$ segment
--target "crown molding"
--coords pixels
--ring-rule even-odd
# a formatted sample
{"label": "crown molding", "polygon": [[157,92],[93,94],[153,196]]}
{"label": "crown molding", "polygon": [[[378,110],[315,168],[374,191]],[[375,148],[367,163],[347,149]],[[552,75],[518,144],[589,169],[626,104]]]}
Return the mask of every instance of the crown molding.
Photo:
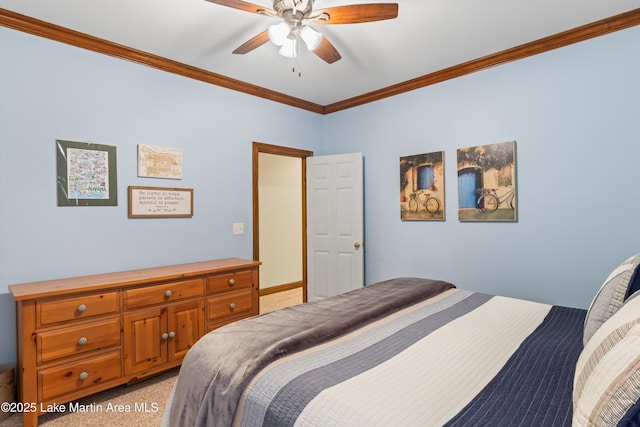
{"label": "crown molding", "polygon": [[547,37],[457,65],[358,96],[324,106],[245,82],[131,48],[89,35],[0,8],[0,25],[20,31],[136,63],[197,80],[284,104],[320,114],[328,114],[362,105],[466,75],[502,64],[515,61],[600,36],[635,26],[640,25],[640,8]]}
{"label": "crown molding", "polygon": [[379,100],[459,77],[499,65],[515,61],[600,36],[640,24],[640,8],[631,11],[544,38],[445,69],[362,95],[324,106],[324,114],[328,114]]}
{"label": "crown molding", "polygon": [[20,31],[52,40],[154,68],[164,71],[248,94],[317,113],[323,114],[323,106],[255,85],[155,55],[66,28],[0,8],[0,25]]}

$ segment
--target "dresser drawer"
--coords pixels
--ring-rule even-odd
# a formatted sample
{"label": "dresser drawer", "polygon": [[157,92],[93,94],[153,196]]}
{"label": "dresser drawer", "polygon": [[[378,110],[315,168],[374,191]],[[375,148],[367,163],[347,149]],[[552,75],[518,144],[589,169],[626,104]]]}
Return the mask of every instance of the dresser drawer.
{"label": "dresser drawer", "polygon": [[195,297],[203,296],[203,278],[189,280],[169,282],[157,285],[144,287],[128,289],[124,291],[124,299],[125,309],[131,309],[185,299]]}
{"label": "dresser drawer", "polygon": [[236,289],[248,288],[252,286],[252,270],[244,270],[225,274],[207,276],[207,289],[208,293],[213,293],[224,292]]}
{"label": "dresser drawer", "polygon": [[62,299],[41,300],[36,302],[36,309],[38,324],[42,326],[58,323],[89,318],[100,315],[114,314],[119,312],[119,293],[116,291],[97,294],[90,294]]}
{"label": "dresser drawer", "polygon": [[251,313],[253,306],[253,300],[252,289],[248,289],[222,295],[216,297],[212,297],[207,300],[207,318],[209,321],[219,319],[228,316]]}
{"label": "dresser drawer", "polygon": [[119,378],[121,375],[120,362],[120,350],[109,353],[62,366],[42,370],[38,373],[40,389],[39,392],[41,401],[52,399],[58,396],[88,388],[98,385],[107,381]]}
{"label": "dresser drawer", "polygon": [[102,321],[86,323],[79,325],[43,332],[37,333],[37,355],[39,364],[45,363],[65,357],[84,354],[93,351],[120,345],[120,322],[119,318],[113,318]]}

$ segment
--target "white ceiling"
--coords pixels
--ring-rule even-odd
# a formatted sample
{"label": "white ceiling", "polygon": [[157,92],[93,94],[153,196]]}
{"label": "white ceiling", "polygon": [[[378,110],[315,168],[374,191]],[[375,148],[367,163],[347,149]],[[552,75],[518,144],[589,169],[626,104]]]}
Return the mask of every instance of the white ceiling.
{"label": "white ceiling", "polygon": [[[312,53],[304,52],[300,59],[301,76],[292,72],[292,61],[279,55],[275,45],[268,43],[245,55],[233,55],[233,50],[278,20],[222,6],[202,0],[0,0],[0,7],[51,23],[285,94],[320,105],[327,105],[399,83],[548,36],[635,9],[640,8],[640,0],[398,0],[399,12],[397,19],[370,23],[316,26],[333,44],[343,58],[330,66]],[[315,9],[347,4],[384,2],[386,0],[316,0]],[[251,2],[271,8],[270,0],[256,0]]]}

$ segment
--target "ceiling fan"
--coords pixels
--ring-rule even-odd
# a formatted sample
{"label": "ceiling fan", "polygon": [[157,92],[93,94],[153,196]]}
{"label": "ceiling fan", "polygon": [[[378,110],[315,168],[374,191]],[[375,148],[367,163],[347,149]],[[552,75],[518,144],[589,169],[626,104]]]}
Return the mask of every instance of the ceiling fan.
{"label": "ceiling fan", "polygon": [[295,58],[299,53],[301,41],[305,43],[307,48],[327,63],[331,64],[341,59],[340,54],[330,41],[320,33],[303,23],[309,21],[315,24],[347,24],[371,22],[396,18],[398,14],[398,3],[378,3],[345,5],[313,10],[314,0],[273,0],[272,9],[264,7],[241,0],[206,0],[213,3],[269,17],[278,18],[284,20],[280,24],[272,25],[266,30],[253,37],[233,51],[234,54],[245,54],[261,46],[270,40],[280,47],[279,53],[290,58]]}

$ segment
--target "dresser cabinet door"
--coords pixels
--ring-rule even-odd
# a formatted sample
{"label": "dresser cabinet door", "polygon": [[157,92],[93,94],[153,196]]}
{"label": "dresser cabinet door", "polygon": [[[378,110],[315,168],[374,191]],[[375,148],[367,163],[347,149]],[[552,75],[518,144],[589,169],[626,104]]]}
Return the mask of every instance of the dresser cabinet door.
{"label": "dresser cabinet door", "polygon": [[204,303],[200,300],[192,301],[130,314],[124,316],[124,363],[125,375],[143,371],[176,360],[182,359],[186,353],[204,333]]}
{"label": "dresser cabinet door", "polygon": [[167,321],[167,308],[157,308],[124,316],[124,364],[125,376],[157,366],[164,364],[167,360],[167,345],[168,333],[166,329]]}
{"label": "dresser cabinet door", "polygon": [[204,333],[204,303],[200,300],[172,306],[168,309],[168,330],[169,338],[167,342],[168,346],[168,357],[170,361],[181,359],[185,356],[188,351]]}

